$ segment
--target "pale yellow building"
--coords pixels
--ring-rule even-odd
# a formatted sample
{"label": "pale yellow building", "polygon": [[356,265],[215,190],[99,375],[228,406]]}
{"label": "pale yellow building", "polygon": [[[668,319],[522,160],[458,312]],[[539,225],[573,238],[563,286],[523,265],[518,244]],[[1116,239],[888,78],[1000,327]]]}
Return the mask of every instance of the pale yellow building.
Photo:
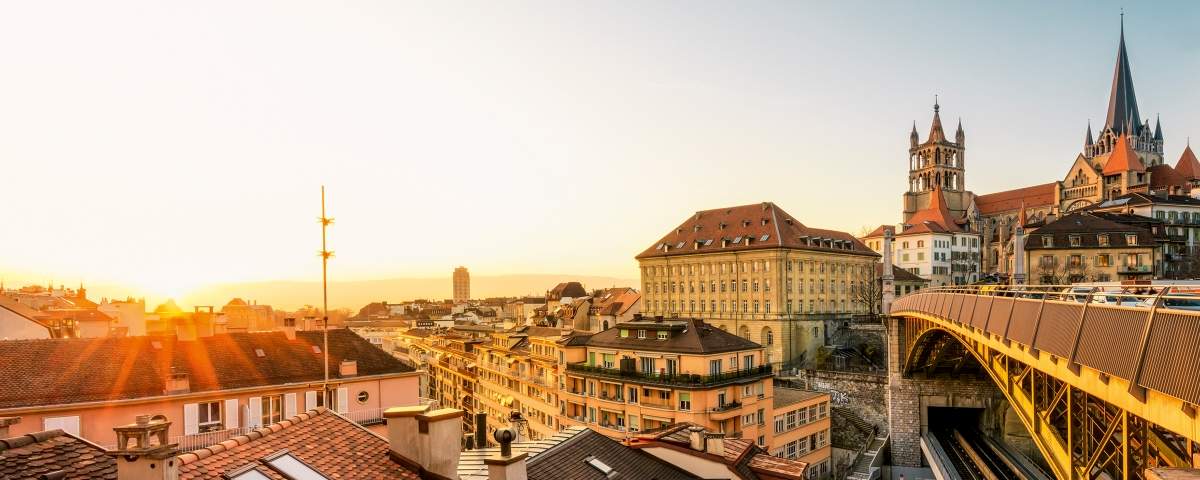
{"label": "pale yellow building", "polygon": [[[489,341],[477,345],[478,359],[478,388],[476,394],[479,412],[486,412],[489,432],[499,428],[518,427],[523,439],[541,440],[549,438],[563,428],[557,419],[560,409],[558,389],[560,368],[558,340],[563,337],[563,330],[551,327],[521,327],[516,330],[492,334]],[[518,412],[525,423],[518,425],[512,421],[512,412]]]}
{"label": "pale yellow building", "polygon": [[787,368],[804,364],[824,344],[826,324],[868,311],[868,299],[857,294],[862,284],[874,281],[874,265],[879,256],[848,233],[808,227],[771,202],[697,212],[637,257],[642,273],[642,312],[647,316],[688,316],[706,318],[710,324],[765,346],[765,363]]}

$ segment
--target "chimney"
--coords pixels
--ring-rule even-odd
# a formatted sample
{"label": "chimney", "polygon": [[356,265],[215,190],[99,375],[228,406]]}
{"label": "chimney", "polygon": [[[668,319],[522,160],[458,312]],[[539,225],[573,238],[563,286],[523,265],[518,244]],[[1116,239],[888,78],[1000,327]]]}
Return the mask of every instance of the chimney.
{"label": "chimney", "polygon": [[476,413],[475,418],[475,425],[474,440],[475,448],[479,449],[488,447],[487,437],[487,413]]}
{"label": "chimney", "polygon": [[292,317],[288,317],[283,320],[283,325],[281,329],[289,341],[292,341],[296,339],[296,319]]}
{"label": "chimney", "polygon": [[177,340],[182,342],[185,341],[195,341],[197,338],[197,329],[194,321],[182,318],[178,318],[174,320]]}
{"label": "chimney", "polygon": [[494,437],[500,445],[500,451],[499,455],[488,457],[484,461],[488,468],[488,480],[524,480],[528,479],[526,460],[527,454],[523,452],[515,455],[512,452],[512,443],[517,435],[511,428],[496,429]]}
{"label": "chimney", "polygon": [[343,378],[352,377],[357,376],[357,364],[356,360],[341,360],[339,367],[339,376]]}
{"label": "chimney", "polygon": [[162,416],[138,415],[135,423],[114,428],[117,438],[117,448],[106,453],[114,457],[117,465],[117,480],[177,480],[179,475],[176,444],[168,444],[168,434],[171,423]]}
{"label": "chimney", "polygon": [[418,424],[416,417],[428,411],[428,406],[424,405],[388,408],[383,414],[386,422],[386,433],[389,444],[390,456],[397,461],[419,471],[421,467],[418,458],[418,444],[413,440],[417,438]]}
{"label": "chimney", "polygon": [[0,417],[0,439],[10,438],[11,436],[9,431],[12,426],[20,423],[21,417],[12,416],[10,417]]}
{"label": "chimney", "polygon": [[189,375],[186,373],[180,373],[172,372],[165,380],[164,395],[181,394],[190,392],[190,384]]}
{"label": "chimney", "polygon": [[416,446],[417,452],[417,459],[422,471],[436,478],[457,479],[457,468],[461,452],[460,445],[462,434],[462,422],[463,410],[455,409],[440,409],[421,413],[416,416],[417,428]]}
{"label": "chimney", "polygon": [[688,427],[688,429],[690,448],[693,450],[702,452],[706,450],[706,438],[704,434],[704,428],[696,425]]}
{"label": "chimney", "polygon": [[705,437],[705,451],[710,454],[720,457],[724,457],[724,441],[725,433],[704,433]]}

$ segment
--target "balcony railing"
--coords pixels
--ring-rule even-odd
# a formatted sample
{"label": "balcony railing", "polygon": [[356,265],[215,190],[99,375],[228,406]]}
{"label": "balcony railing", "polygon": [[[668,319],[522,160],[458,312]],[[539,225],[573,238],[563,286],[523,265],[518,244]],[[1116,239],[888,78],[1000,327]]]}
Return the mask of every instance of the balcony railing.
{"label": "balcony railing", "polygon": [[343,417],[354,422],[364,426],[381,424],[384,423],[383,408],[373,408],[369,409],[352,411],[342,414]]}
{"label": "balcony railing", "polygon": [[723,412],[736,409],[743,407],[740,401],[733,401],[714,407],[710,408],[710,412]]}
{"label": "balcony railing", "polygon": [[175,443],[179,445],[179,449],[184,452],[196,450],[208,447],[224,441],[239,435],[246,434],[255,429],[245,427],[241,427],[188,435],[176,436],[171,439],[171,443]]}
{"label": "balcony railing", "polygon": [[1117,268],[1119,273],[1149,273],[1153,270],[1151,265],[1121,265]]}
{"label": "balcony railing", "polygon": [[650,373],[592,366],[587,365],[583,362],[567,364],[567,371],[595,376],[618,379],[630,382],[682,386],[714,386],[723,384],[734,383],[738,381],[772,375],[772,366],[764,365],[753,368],[707,375],[689,374],[666,374]]}

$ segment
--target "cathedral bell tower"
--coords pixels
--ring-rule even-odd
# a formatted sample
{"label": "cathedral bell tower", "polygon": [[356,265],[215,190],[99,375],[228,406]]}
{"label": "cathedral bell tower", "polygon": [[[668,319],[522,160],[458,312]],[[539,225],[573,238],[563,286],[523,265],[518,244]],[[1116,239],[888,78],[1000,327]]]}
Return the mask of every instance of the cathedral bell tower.
{"label": "cathedral bell tower", "polygon": [[940,106],[935,99],[933,119],[929,134],[925,141],[921,142],[914,122],[910,136],[908,189],[904,195],[904,206],[903,219],[906,224],[916,212],[929,206],[932,192],[940,186],[949,210],[954,218],[963,218],[971,195],[965,190],[965,136],[960,119],[953,141],[949,140],[944,133],[940,117]]}

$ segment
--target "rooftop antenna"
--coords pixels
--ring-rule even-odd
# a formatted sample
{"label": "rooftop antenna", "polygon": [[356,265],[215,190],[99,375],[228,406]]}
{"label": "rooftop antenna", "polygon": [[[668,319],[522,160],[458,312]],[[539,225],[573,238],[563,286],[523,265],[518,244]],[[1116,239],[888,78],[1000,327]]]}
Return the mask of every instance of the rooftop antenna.
{"label": "rooftop antenna", "polygon": [[329,392],[329,361],[328,338],[328,318],[327,269],[328,259],[332,256],[332,252],[327,249],[326,235],[327,227],[333,223],[333,219],[326,216],[325,203],[325,187],[321,185],[321,216],[319,220],[322,227],[322,249],[320,253],[322,260],[322,283],[323,305],[323,320],[322,324],[323,338],[323,348],[324,378],[322,386],[322,397],[327,408],[330,403]]}

